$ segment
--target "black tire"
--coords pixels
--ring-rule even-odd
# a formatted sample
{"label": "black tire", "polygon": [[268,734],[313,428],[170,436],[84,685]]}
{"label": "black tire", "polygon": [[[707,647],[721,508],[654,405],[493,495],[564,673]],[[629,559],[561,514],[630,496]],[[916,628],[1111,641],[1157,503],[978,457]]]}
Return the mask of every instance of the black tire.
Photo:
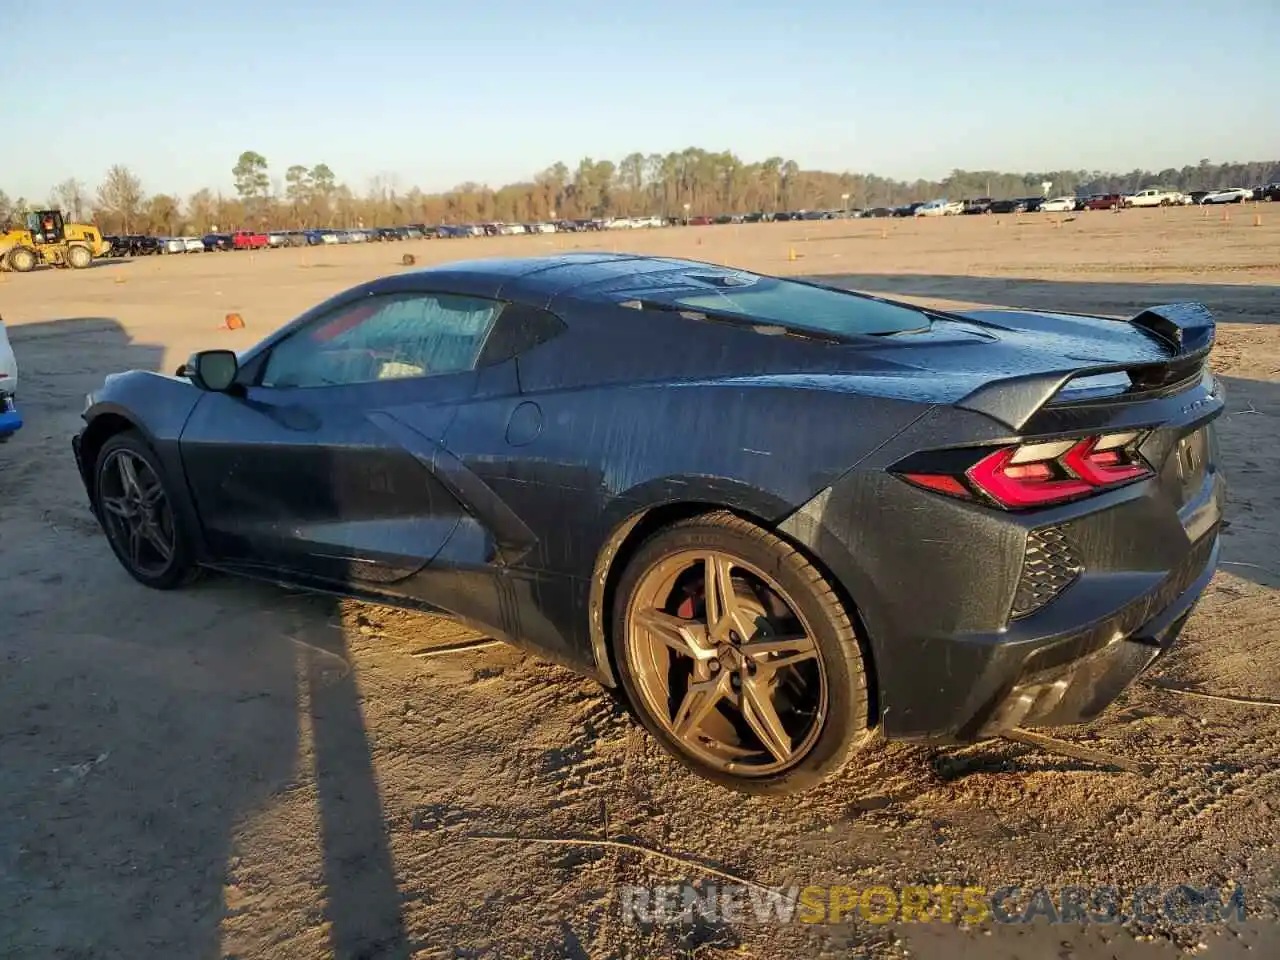
{"label": "black tire", "polygon": [[10,250],[8,254],[8,268],[19,273],[29,272],[34,269],[38,262],[38,258],[34,251],[27,247],[19,246]]}
{"label": "black tire", "polygon": [[75,269],[84,269],[91,266],[93,258],[92,252],[85,246],[78,244],[72,244],[67,248],[66,255],[66,261],[69,266]]}
{"label": "black tire", "polygon": [[[173,486],[154,452],[138,432],[129,430],[111,436],[99,450],[93,469],[93,487],[95,508],[108,540],[120,563],[135,580],[154,589],[167,590],[186,585],[198,577],[200,571],[195,562],[189,534],[183,527],[173,506]],[[146,464],[158,484],[168,516],[168,530],[171,534],[170,556],[165,560],[156,552],[157,562],[145,565],[131,557],[128,546],[112,511],[106,505],[107,498],[116,499],[109,485],[117,475],[117,460],[121,457],[128,457]]]}
{"label": "black tire", "polygon": [[[730,512],[720,511],[678,522],[648,537],[631,558],[617,586],[612,617],[611,640],[623,692],[644,726],[667,751],[694,772],[734,791],[759,795],[785,795],[808,789],[838,773],[872,738],[868,708],[867,677],[864,654],[849,613],[822,573],[800,552],[775,535]],[[815,642],[826,683],[826,714],[810,747],[789,766],[771,775],[741,775],[721,769],[691,753],[650,711],[638,687],[628,655],[628,614],[645,573],[664,559],[692,550],[705,550],[728,554],[767,573],[781,587]]]}

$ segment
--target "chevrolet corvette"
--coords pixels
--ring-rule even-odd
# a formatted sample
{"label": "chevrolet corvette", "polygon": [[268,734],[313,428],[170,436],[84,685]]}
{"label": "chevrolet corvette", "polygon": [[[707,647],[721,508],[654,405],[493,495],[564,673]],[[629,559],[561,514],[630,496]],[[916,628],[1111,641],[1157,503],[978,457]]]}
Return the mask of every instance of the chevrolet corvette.
{"label": "chevrolet corvette", "polygon": [[618,694],[662,746],[693,770],[729,788],[768,795],[799,791],[833,775],[873,737],[968,742],[1017,729],[1080,723],[1097,715],[1173,644],[1215,569],[1224,493],[1213,429],[1224,400],[1207,362],[1215,337],[1214,317],[1199,303],[1154,306],[1126,320],[1008,310],[941,312],[819,284],[697,262],[617,254],[579,254],[452,263],[377,279],[333,296],[241,354],[219,349],[197,352],[173,376],[140,370],[113,375],[88,399],[73,451],[93,510],[124,570],[150,588],[177,588],[206,568],[383,603],[439,611],[595,678]]}

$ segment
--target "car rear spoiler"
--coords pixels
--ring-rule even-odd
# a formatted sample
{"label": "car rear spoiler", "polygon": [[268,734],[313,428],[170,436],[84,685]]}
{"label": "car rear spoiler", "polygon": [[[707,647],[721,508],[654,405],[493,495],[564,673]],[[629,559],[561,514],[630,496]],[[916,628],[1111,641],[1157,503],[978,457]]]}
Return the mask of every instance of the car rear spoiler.
{"label": "car rear spoiler", "polygon": [[1130,383],[1113,392],[1111,396],[1131,396],[1176,386],[1199,374],[1215,342],[1216,323],[1211,312],[1201,303],[1187,302],[1150,307],[1124,322],[1144,331],[1170,348],[1172,352],[1166,360],[1156,363],[1137,362],[1066,368],[1016,376],[986,383],[960,399],[954,406],[987,415],[1015,430],[1021,430],[1034,414],[1049,403],[1074,380],[1116,374],[1126,374]]}

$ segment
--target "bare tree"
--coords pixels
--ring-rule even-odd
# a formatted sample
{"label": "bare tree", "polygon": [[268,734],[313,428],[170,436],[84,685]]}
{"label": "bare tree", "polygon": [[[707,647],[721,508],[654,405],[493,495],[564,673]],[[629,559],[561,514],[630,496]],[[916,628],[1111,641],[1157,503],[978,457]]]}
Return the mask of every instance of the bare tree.
{"label": "bare tree", "polygon": [[118,226],[121,232],[128,233],[131,224],[136,224],[145,195],[139,178],[131,172],[127,166],[116,164],[110,168],[98,190],[97,195],[99,214],[110,218],[112,226]]}
{"label": "bare tree", "polygon": [[88,206],[84,184],[78,179],[71,177],[58,184],[55,188],[55,195],[57,199],[59,208],[69,215],[73,221],[80,222],[84,219]]}
{"label": "bare tree", "polygon": [[191,227],[196,232],[202,234],[209,230],[215,222],[216,203],[212,193],[209,189],[205,188],[194,192],[187,200],[187,217]]}

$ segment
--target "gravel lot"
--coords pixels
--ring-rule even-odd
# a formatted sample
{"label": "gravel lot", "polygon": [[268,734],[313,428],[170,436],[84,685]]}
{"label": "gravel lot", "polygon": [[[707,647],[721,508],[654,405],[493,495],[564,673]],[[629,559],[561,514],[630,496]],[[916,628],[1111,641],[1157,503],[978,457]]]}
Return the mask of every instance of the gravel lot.
{"label": "gravel lot", "polygon": [[[142,259],[89,269],[0,276],[0,306],[20,363],[25,428],[0,454],[0,956],[20,958],[814,956],[1165,958],[1190,950],[1212,957],[1278,956],[1280,796],[1280,606],[1280,210],[1266,205],[1207,212],[1195,208],[1107,213],[727,226],[571,236],[497,238]],[[730,795],[682,773],[598,686],[501,645],[436,657],[429,650],[472,636],[448,621],[213,577],[180,594],[151,593],[125,577],[88,511],[69,448],[85,395],[111,370],[173,368],[197,347],[246,346],[331,292],[400,267],[404,252],[429,261],[569,249],[632,249],[828,279],[921,302],[1031,307],[1126,316],[1149,304],[1192,298],[1209,304],[1221,321],[1214,365],[1229,393],[1220,436],[1231,491],[1222,567],[1175,653],[1095,724],[1060,732],[1068,741],[1153,766],[1145,777],[1005,740],[947,749],[881,744],[841,780],[803,798],[773,803]],[[1250,913],[1244,924],[1187,927],[912,924],[811,926],[745,923],[643,928],[622,922],[617,885],[708,879],[707,866],[764,884],[1144,885],[1243,883]],[[622,838],[681,859],[680,863],[588,841]],[[1233,702],[1170,692],[1168,686],[1258,702]],[[246,330],[222,329],[229,311],[243,315]]]}

